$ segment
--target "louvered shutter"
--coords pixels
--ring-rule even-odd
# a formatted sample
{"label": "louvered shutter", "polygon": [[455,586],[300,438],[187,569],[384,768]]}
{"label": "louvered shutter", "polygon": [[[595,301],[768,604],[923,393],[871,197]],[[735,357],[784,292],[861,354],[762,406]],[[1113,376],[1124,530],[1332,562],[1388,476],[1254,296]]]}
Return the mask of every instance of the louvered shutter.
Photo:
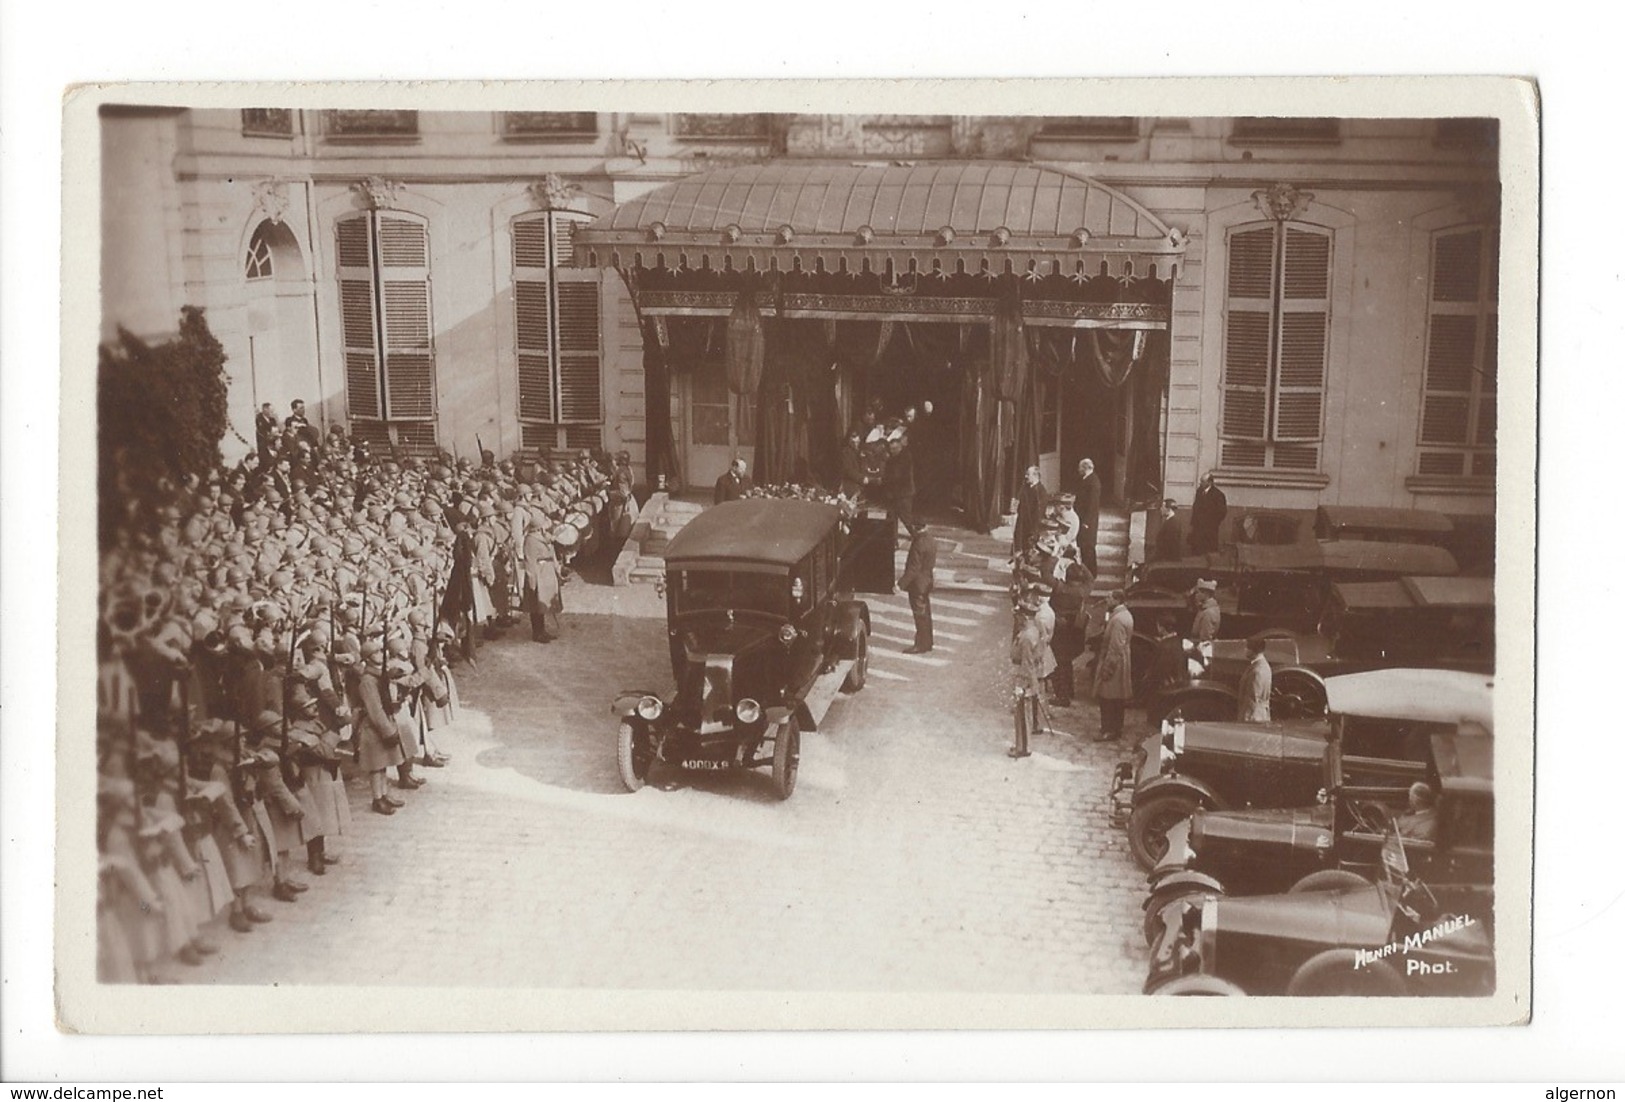
{"label": "louvered shutter", "polygon": [[[1234,440],[1264,441],[1268,424],[1268,396],[1271,361],[1271,323],[1276,254],[1274,226],[1233,232],[1229,240],[1226,320],[1223,373],[1222,436]],[[1262,461],[1262,448],[1227,449],[1226,462]]]}
{"label": "louvered shutter", "polygon": [[436,395],[427,229],[421,222],[393,213],[380,213],[376,216],[380,298],[382,302],[386,409],[390,420],[431,420],[436,412]]}
{"label": "louvered shutter", "polygon": [[594,423],[602,420],[599,338],[599,288],[596,282],[561,282],[558,286],[558,323],[560,420],[569,423]]}
{"label": "louvered shutter", "polygon": [[1424,394],[1419,437],[1422,445],[1451,446],[1462,451],[1421,453],[1419,469],[1422,474],[1473,475],[1493,471],[1493,457],[1473,456],[1466,448],[1494,446],[1496,413],[1494,392],[1497,355],[1496,319],[1492,308],[1486,317],[1484,305],[1495,297],[1495,249],[1482,228],[1441,234],[1434,238],[1430,293],[1430,321],[1424,369]]}
{"label": "louvered shutter", "polygon": [[373,275],[371,217],[364,214],[340,221],[337,226],[338,273],[343,352],[349,416],[353,418],[380,419],[384,415],[379,380],[375,291]]}
{"label": "louvered shutter", "polygon": [[518,376],[518,413],[521,420],[551,422],[556,418],[550,348],[552,327],[549,301],[548,216],[542,215],[513,222],[514,298]]}
{"label": "louvered shutter", "polygon": [[[1318,443],[1320,439],[1326,366],[1330,271],[1330,237],[1327,233],[1285,225],[1281,256],[1281,308],[1277,355],[1277,372],[1272,437],[1277,442]],[[1318,449],[1280,449],[1275,466],[1312,469],[1318,465]]]}

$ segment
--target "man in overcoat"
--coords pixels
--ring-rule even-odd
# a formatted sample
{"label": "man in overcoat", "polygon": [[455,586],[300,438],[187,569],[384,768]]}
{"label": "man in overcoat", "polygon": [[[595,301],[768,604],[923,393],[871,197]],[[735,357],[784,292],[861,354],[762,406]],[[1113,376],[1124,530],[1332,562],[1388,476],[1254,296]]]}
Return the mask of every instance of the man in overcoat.
{"label": "man in overcoat", "polygon": [[1042,482],[1039,467],[1033,466],[1027,469],[1024,475],[1024,483],[1017,495],[1016,519],[1012,543],[1012,558],[1018,556],[1032,546],[1038,535],[1048,498],[1047,490]]}
{"label": "man in overcoat", "polygon": [[1215,485],[1213,473],[1209,471],[1203,475],[1196,490],[1191,511],[1189,540],[1191,553],[1195,555],[1209,554],[1218,550],[1220,528],[1227,512],[1227,500],[1223,492]]}
{"label": "man in overcoat", "polygon": [[1161,508],[1161,522],[1156,535],[1154,549],[1151,561],[1156,562],[1175,560],[1181,558],[1185,555],[1188,538],[1187,526],[1184,518],[1178,514],[1176,502],[1172,499],[1164,499]]}
{"label": "man in overcoat", "polygon": [[1077,540],[1082,561],[1092,575],[1098,575],[1097,543],[1101,502],[1101,485],[1091,458],[1083,458],[1078,465],[1079,482],[1075,498],[1075,508],[1079,521]]}
{"label": "man in overcoat", "polygon": [[1132,694],[1132,665],[1130,644],[1134,629],[1133,617],[1126,605],[1123,590],[1113,590],[1108,600],[1107,618],[1098,648],[1094,688],[1100,711],[1100,731],[1096,739],[1103,741],[1119,739],[1123,732],[1125,707]]}
{"label": "man in overcoat", "polygon": [[1237,718],[1238,722],[1257,723],[1267,723],[1271,721],[1270,701],[1273,677],[1271,668],[1265,653],[1266,642],[1262,636],[1253,636],[1247,640],[1249,663],[1242,676],[1238,692]]}
{"label": "man in overcoat", "polygon": [[753,488],[753,484],[747,474],[745,459],[735,457],[728,469],[716,482],[714,492],[714,504],[721,504],[741,498],[745,493]]}

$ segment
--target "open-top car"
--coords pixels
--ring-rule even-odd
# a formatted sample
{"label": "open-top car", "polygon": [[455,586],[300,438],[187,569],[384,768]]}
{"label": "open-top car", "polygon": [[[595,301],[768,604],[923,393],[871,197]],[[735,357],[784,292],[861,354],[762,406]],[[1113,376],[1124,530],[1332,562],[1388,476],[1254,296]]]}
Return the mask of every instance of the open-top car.
{"label": "open-top car", "polygon": [[753,498],[726,503],[704,511],[676,534],[667,547],[665,587],[670,658],[676,691],[667,699],[652,691],[624,691],[611,707],[618,720],[618,766],[627,789],[638,790],[657,763],[697,772],[770,767],[774,792],[783,800],[795,790],[802,731],[815,729],[838,690],[861,691],[867,679],[869,622],[868,605],[854,597],[845,580],[863,557],[884,555],[889,563],[893,547],[884,541],[847,541],[847,525],[836,506],[796,499]]}
{"label": "open-top car", "polygon": [[1198,809],[1292,808],[1315,804],[1328,780],[1328,753],[1340,754],[1339,775],[1343,784],[1389,787],[1425,778],[1434,734],[1458,732],[1464,722],[1493,730],[1491,677],[1457,670],[1384,669],[1326,679],[1329,716],[1264,724],[1187,721],[1177,714],[1167,719],[1137,747],[1133,758],[1118,765],[1110,795],[1113,821],[1127,826],[1130,848],[1142,868],[1150,871],[1167,851],[1169,830]]}
{"label": "open-top car", "polygon": [[1440,900],[1427,881],[1413,874],[1406,855],[1414,843],[1403,841],[1397,830],[1386,835],[1374,881],[1351,875],[1347,883],[1326,887],[1304,882],[1285,894],[1243,897],[1183,897],[1170,901],[1157,912],[1145,993],[1159,995],[1468,996],[1494,993],[1493,899],[1486,894],[1478,906],[1461,911]]}
{"label": "open-top car", "polygon": [[1487,730],[1468,720],[1456,732],[1431,735],[1429,759],[1409,774],[1437,793],[1437,806],[1423,815],[1407,810],[1408,774],[1400,770],[1387,784],[1355,785],[1346,781],[1341,744],[1334,742],[1327,757],[1328,777],[1324,800],[1304,808],[1197,811],[1168,830],[1166,852],[1150,874],[1146,907],[1148,940],[1155,934],[1156,916],[1168,902],[1184,896],[1241,895],[1344,886],[1375,874],[1383,841],[1396,823],[1404,836],[1411,866],[1446,904],[1458,910],[1482,909],[1493,884],[1493,744]]}

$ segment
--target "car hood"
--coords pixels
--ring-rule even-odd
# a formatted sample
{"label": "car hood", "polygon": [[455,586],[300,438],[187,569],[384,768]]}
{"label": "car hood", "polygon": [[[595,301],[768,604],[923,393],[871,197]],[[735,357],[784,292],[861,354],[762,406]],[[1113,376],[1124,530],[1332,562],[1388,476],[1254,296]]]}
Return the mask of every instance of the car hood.
{"label": "car hood", "polygon": [[1321,722],[1260,724],[1235,722],[1190,722],[1185,724],[1184,753],[1235,755],[1320,762],[1330,738],[1330,727]]}
{"label": "car hood", "polygon": [[1237,935],[1277,940],[1288,940],[1334,947],[1380,947],[1388,941],[1393,916],[1381,889],[1373,886],[1361,889],[1295,893],[1218,900],[1215,912],[1216,931],[1220,938]]}
{"label": "car hood", "polygon": [[679,636],[690,661],[698,661],[710,656],[738,655],[757,648],[777,639],[778,624],[766,618],[757,618],[729,620],[720,615],[697,615],[684,621],[679,628]]}
{"label": "car hood", "polygon": [[1329,804],[1318,804],[1310,807],[1279,809],[1249,809],[1230,811],[1196,811],[1191,827],[1192,845],[1199,852],[1209,843],[1272,843],[1297,847],[1313,848],[1329,846],[1333,833],[1334,808]]}

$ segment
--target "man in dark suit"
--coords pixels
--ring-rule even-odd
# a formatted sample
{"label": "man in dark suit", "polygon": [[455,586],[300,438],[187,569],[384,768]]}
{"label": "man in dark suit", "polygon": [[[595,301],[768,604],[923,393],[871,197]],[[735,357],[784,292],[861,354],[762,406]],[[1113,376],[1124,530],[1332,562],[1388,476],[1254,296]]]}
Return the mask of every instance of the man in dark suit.
{"label": "man in dark suit", "polygon": [[1195,493],[1191,512],[1189,541],[1191,553],[1195,555],[1208,554],[1219,550],[1219,531],[1227,511],[1227,500],[1224,494],[1215,484],[1212,472],[1207,472],[1202,477]]}
{"label": "man in dark suit", "polygon": [[849,434],[840,456],[840,473],[839,494],[854,501],[861,496],[867,479],[862,450],[862,432],[855,427]]}
{"label": "man in dark suit", "polygon": [[1082,561],[1092,575],[1098,576],[1097,541],[1101,501],[1101,483],[1096,475],[1092,459],[1083,458],[1078,465],[1079,482],[1076,497],[1075,510],[1079,519],[1078,544]]}
{"label": "man in dark suit", "polygon": [[746,462],[741,458],[735,458],[726,472],[715,483],[714,504],[720,504],[741,498],[754,487],[746,472]]}
{"label": "man in dark suit", "polygon": [[890,514],[912,531],[914,527],[914,499],[916,492],[915,474],[912,454],[906,440],[894,440],[888,445],[889,451],[883,478],[883,484]]}
{"label": "man in dark suit", "polygon": [[274,461],[279,445],[279,434],[277,418],[271,402],[264,402],[255,418],[255,427],[256,443],[260,473],[268,470]]}
{"label": "man in dark suit", "polygon": [[923,522],[909,525],[911,540],[903,574],[897,588],[907,593],[915,624],[915,645],[905,649],[904,654],[920,654],[930,652],[934,645],[934,639],[930,595],[934,586],[934,572],[937,556],[937,542]]}
{"label": "man in dark suit", "polygon": [[1047,502],[1047,491],[1041,480],[1039,467],[1033,466],[1025,471],[1024,482],[1017,496],[1016,520],[1012,544],[1012,559],[1030,548],[1036,539]]}
{"label": "man in dark suit", "polygon": [[1156,562],[1175,560],[1184,557],[1187,541],[1187,530],[1184,518],[1177,513],[1177,505],[1173,499],[1164,499],[1161,509],[1161,523],[1157,532],[1151,561]]}

